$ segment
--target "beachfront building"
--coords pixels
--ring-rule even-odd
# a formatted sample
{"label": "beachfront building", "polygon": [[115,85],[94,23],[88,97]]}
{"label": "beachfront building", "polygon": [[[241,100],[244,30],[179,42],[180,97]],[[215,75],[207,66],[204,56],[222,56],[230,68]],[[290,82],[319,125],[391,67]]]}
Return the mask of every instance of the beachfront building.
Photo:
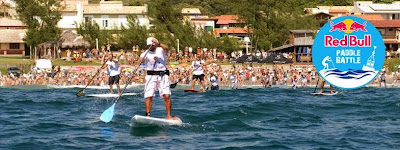
{"label": "beachfront building", "polygon": [[193,19],[205,18],[209,18],[208,17],[207,15],[202,15],[200,9],[198,8],[183,8],[181,11],[181,13],[183,17],[183,21],[189,21]]}
{"label": "beachfront building", "polygon": [[18,55],[22,56],[29,55],[29,49],[27,52],[26,43],[24,40],[27,31],[26,26],[25,24],[24,24],[19,20],[9,18],[5,17],[6,18],[0,18],[0,36],[1,34],[0,38],[0,55]]}
{"label": "beachfront building", "polygon": [[273,53],[283,53],[289,57],[287,58],[291,58],[294,63],[312,63],[312,53],[311,49],[313,44],[314,38],[313,40],[313,35],[317,32],[313,30],[290,30],[289,42],[290,43],[285,45],[268,50],[268,52]]}
{"label": "beachfront building", "polygon": [[102,0],[99,4],[89,4],[88,0],[64,0],[62,4],[66,7],[62,11],[62,18],[57,25],[64,31],[69,30],[76,32],[76,27],[83,22],[94,22],[98,24],[102,29],[115,30],[121,29],[122,26],[127,26],[128,22],[128,16],[132,15],[136,17],[139,23],[139,25],[143,26],[150,27],[150,21],[145,15],[147,12],[147,6],[123,6],[122,1],[106,1]]}
{"label": "beachfront building", "polygon": [[14,2],[11,0],[0,0],[0,18],[5,17],[11,18],[13,19],[17,19],[17,14],[15,8],[14,10],[15,6],[15,2]]}
{"label": "beachfront building", "polygon": [[338,17],[345,16],[349,15],[353,8],[353,6],[318,6],[315,8],[305,8],[305,12],[309,14],[315,15],[316,16],[323,14],[330,16],[329,20],[330,19],[333,19]]}
{"label": "beachfront building", "polygon": [[323,27],[327,22],[331,20],[332,17],[333,16],[328,13],[323,12],[319,12],[315,14],[312,14],[315,19],[316,19],[319,24],[319,27]]}
{"label": "beachfront building", "polygon": [[385,48],[387,52],[399,52],[400,54],[400,20],[391,20],[385,19],[379,14],[365,14],[361,15],[352,15],[354,16],[362,18],[369,21],[372,24],[377,28],[381,35],[383,39],[385,44]]}
{"label": "beachfront building", "polygon": [[215,28],[215,24],[217,20],[218,19],[210,18],[192,18],[190,21],[190,23],[195,26],[196,26],[197,29],[201,29],[206,31],[213,32]]}
{"label": "beachfront building", "polygon": [[232,37],[238,39],[241,45],[241,48],[245,49],[251,47],[250,42],[248,36],[248,30],[246,26],[245,27],[245,22],[241,21],[240,20],[238,15],[220,15],[222,16],[217,16],[210,18],[215,20],[215,27],[214,34],[219,37],[227,36]]}
{"label": "beachfront building", "polygon": [[369,20],[369,22],[375,26],[381,34],[385,44],[385,48],[387,52],[400,52],[400,20]]}
{"label": "beachfront building", "polygon": [[246,27],[244,22],[240,20],[238,15],[220,15],[222,16],[217,16],[208,18],[204,17],[205,18],[192,18],[190,21],[191,24],[196,26],[199,29],[203,29],[207,31],[212,32],[216,37],[220,37],[229,36],[229,37],[238,39],[240,45],[243,50],[252,48],[251,47],[251,43],[249,38],[248,37],[248,30]]}
{"label": "beachfront building", "polygon": [[361,14],[377,14],[381,15],[384,19],[391,20],[396,20],[400,19],[400,1],[396,1],[388,4],[376,3],[371,2],[373,1],[355,1],[354,3],[354,7],[352,11],[352,13],[356,15]]}

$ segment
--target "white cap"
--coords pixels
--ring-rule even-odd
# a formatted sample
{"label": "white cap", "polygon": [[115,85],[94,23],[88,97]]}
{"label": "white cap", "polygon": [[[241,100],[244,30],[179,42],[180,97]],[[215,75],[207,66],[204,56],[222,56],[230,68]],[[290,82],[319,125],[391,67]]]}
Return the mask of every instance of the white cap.
{"label": "white cap", "polygon": [[155,38],[153,37],[149,37],[149,39],[148,37],[146,41],[147,45],[152,45],[153,43],[153,41],[151,41]]}

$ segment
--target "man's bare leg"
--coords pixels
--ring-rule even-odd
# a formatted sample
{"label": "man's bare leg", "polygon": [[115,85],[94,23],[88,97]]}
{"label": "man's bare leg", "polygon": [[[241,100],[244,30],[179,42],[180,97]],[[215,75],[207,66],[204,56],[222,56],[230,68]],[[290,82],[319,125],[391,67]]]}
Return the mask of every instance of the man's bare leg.
{"label": "man's bare leg", "polygon": [[191,89],[194,90],[196,79],[194,79],[193,78],[192,83]]}
{"label": "man's bare leg", "polygon": [[117,85],[117,89],[118,95],[122,94],[120,92],[120,84],[119,83],[115,84]]}
{"label": "man's bare leg", "polygon": [[110,94],[113,94],[113,85],[112,84],[108,86],[110,86]]}
{"label": "man's bare leg", "polygon": [[203,90],[201,91],[206,92],[205,86],[205,82],[204,81],[200,81],[203,89]]}
{"label": "man's bare leg", "polygon": [[164,94],[163,96],[165,101],[166,113],[167,111],[166,119],[173,119],[173,117],[171,115],[171,102],[170,95],[168,94]]}
{"label": "man's bare leg", "polygon": [[154,97],[147,97],[145,100],[145,105],[146,115],[150,117],[150,115],[152,104],[152,98]]}
{"label": "man's bare leg", "polygon": [[323,93],[324,89],[325,80],[324,82],[323,80],[321,84],[321,88],[319,92],[319,93]]}

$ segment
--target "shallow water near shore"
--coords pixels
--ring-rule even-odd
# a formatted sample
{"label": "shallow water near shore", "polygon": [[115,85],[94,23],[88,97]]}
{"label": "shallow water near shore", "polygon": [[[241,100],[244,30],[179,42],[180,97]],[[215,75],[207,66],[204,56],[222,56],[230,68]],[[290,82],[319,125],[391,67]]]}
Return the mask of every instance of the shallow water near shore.
{"label": "shallow water near shore", "polygon": [[[180,86],[172,92],[172,113],[183,120],[184,126],[156,127],[130,127],[130,118],[135,114],[144,115],[143,95],[122,97],[121,101],[116,105],[114,119],[109,123],[103,123],[99,118],[102,112],[113,104],[115,98],[76,97],[75,93],[80,89],[54,89],[43,86],[35,86],[4,88],[0,88],[1,95],[0,100],[0,149],[143,149],[147,148],[158,149],[215,149],[230,148],[253,149],[314,149],[318,148],[337,149],[398,149],[400,145],[400,88],[367,88],[345,91],[339,90],[340,94],[333,96],[313,96],[314,88],[299,88],[295,90],[290,88],[247,88],[236,90],[230,90],[226,87],[219,91],[211,91],[204,93],[183,93],[184,87]],[[165,117],[164,101],[157,96],[153,101],[152,117]],[[99,90],[87,89],[85,93],[107,93],[107,90]],[[132,88],[127,91],[141,93],[142,87]]]}

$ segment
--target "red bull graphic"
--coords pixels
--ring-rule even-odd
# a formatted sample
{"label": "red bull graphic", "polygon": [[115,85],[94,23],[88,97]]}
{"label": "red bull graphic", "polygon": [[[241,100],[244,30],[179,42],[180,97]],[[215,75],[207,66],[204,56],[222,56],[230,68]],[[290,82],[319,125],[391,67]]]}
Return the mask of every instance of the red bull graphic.
{"label": "red bull graphic", "polygon": [[363,24],[357,22],[350,19],[346,19],[346,20],[339,22],[335,24],[334,24],[332,20],[330,23],[331,30],[330,28],[329,32],[340,31],[338,32],[352,33],[353,31],[357,32],[360,31],[367,32],[366,28],[367,24],[365,20]]}
{"label": "red bull graphic", "polygon": [[379,73],[384,63],[385,57],[385,45],[379,31],[370,23],[362,18],[351,16],[346,16],[342,17],[339,17],[327,23],[320,29],[315,37],[312,49],[312,60],[319,75],[328,83],[336,87],[343,89],[354,89],[362,87],[369,84],[370,82],[374,80]]}
{"label": "red bull graphic", "polygon": [[335,38],[331,35],[325,35],[324,38],[325,47],[339,47],[337,46],[346,47],[371,47],[371,35],[369,34],[364,35],[364,38],[362,39],[357,38],[357,36],[353,35],[349,35],[345,34],[343,39],[339,39]]}
{"label": "red bull graphic", "polygon": [[368,31],[365,29],[366,25],[366,22],[362,23],[364,24],[357,23],[359,22],[355,22],[351,24],[350,29],[351,30],[358,32],[356,31],[360,30],[366,32]]}
{"label": "red bull graphic", "polygon": [[330,23],[331,23],[331,30],[328,31],[332,32],[338,30],[338,31],[342,31],[347,30],[346,24],[342,22],[336,23],[338,24],[333,24],[332,20]]}

